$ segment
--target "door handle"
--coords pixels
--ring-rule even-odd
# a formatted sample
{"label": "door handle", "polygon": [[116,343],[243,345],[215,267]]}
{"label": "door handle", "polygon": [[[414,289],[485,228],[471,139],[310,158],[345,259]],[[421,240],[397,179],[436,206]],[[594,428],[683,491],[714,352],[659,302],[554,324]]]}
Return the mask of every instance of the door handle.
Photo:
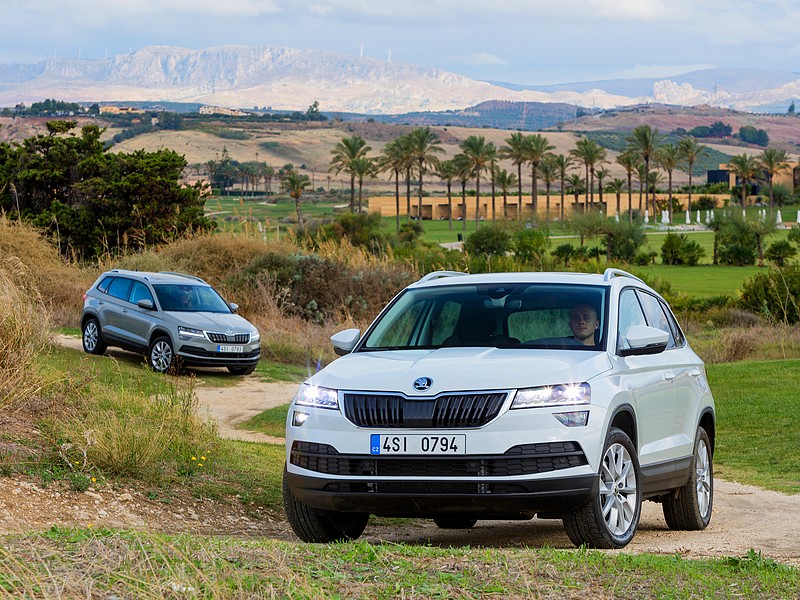
{"label": "door handle", "polygon": [[694,368],[690,371],[691,376],[696,377],[696,378],[701,376],[701,372],[700,369]]}
{"label": "door handle", "polygon": [[670,381],[674,380],[676,374],[670,371],[668,371],[664,373],[664,379],[668,381]]}
{"label": "door handle", "polygon": [[122,311],[123,313],[127,313],[129,312],[128,309],[123,309]]}

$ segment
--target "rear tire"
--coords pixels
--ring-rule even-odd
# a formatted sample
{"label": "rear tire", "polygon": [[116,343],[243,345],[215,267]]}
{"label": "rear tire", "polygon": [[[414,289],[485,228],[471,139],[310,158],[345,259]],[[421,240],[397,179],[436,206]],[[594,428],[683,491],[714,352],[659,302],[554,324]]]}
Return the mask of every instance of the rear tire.
{"label": "rear tire", "polygon": [[585,545],[593,548],[616,549],[624,547],[633,539],[639,522],[641,507],[641,483],[639,462],[634,446],[627,434],[620,429],[612,428],[606,441],[599,471],[600,478],[598,491],[589,502],[564,518],[563,522],[570,540],[577,546]]}
{"label": "rear tire", "polygon": [[252,374],[256,369],[256,365],[250,365],[252,366],[241,367],[229,366],[227,368],[230,373],[234,375],[239,375],[239,376]]}
{"label": "rear tire", "polygon": [[699,427],[697,432],[689,480],[685,485],[663,499],[663,511],[668,527],[673,530],[684,530],[693,531],[705,529],[711,520],[713,504],[713,466],[710,441],[707,433],[704,428]]}
{"label": "rear tire", "polygon": [[283,483],[283,498],[284,508],[288,521],[296,535],[304,542],[321,543],[355,540],[362,534],[366,527],[369,517],[368,513],[349,513],[334,511],[327,511],[311,507],[294,497],[288,485],[286,472],[284,468]]}
{"label": "rear tire", "polygon": [[451,516],[440,516],[432,518],[434,522],[440,529],[470,529],[477,523],[477,519],[467,518],[469,517]]}
{"label": "rear tire", "polygon": [[148,356],[149,362],[154,371],[158,373],[166,373],[175,368],[175,356],[171,341],[166,336],[155,338],[150,347]]}
{"label": "rear tire", "polygon": [[84,324],[82,330],[82,343],[84,351],[90,354],[101,355],[106,351],[107,347],[102,338],[100,325],[96,318],[89,318]]}

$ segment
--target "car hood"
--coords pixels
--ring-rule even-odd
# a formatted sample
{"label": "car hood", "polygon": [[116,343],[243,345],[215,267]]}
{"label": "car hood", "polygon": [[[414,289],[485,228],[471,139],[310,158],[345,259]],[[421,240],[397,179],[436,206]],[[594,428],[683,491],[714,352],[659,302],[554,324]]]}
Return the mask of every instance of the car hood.
{"label": "car hood", "polygon": [[166,311],[164,314],[180,325],[204,330],[212,332],[220,332],[225,333],[229,328],[233,330],[232,333],[240,332],[245,333],[252,331],[255,327],[248,321],[239,315],[231,313],[193,312],[192,313],[182,312]]}
{"label": "car hood", "polygon": [[[449,391],[508,389],[587,381],[612,367],[605,352],[565,350],[504,349],[490,348],[442,348],[434,350],[415,350],[364,352],[353,353],[340,358],[312,377],[309,382],[319,386],[343,390],[397,392],[412,396],[430,396]],[[428,390],[421,392],[412,387],[418,377],[429,377],[433,382]]]}

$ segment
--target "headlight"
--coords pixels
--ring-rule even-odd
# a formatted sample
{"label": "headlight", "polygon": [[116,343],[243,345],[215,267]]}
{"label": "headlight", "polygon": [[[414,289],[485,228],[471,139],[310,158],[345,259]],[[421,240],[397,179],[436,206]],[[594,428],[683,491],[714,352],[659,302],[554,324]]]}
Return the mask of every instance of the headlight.
{"label": "headlight", "polygon": [[294,401],[295,405],[308,406],[330,409],[338,409],[338,394],[336,390],[316,386],[303,383],[295,396]]}
{"label": "headlight", "polygon": [[250,340],[251,342],[260,340],[260,333],[258,329],[253,329],[250,333]]}
{"label": "headlight", "polygon": [[557,406],[589,404],[591,400],[591,391],[588,383],[581,383],[577,384],[564,384],[534,388],[518,389],[511,406],[512,409],[523,408]]}
{"label": "headlight", "polygon": [[179,336],[184,337],[205,337],[203,330],[196,329],[180,326],[177,327]]}

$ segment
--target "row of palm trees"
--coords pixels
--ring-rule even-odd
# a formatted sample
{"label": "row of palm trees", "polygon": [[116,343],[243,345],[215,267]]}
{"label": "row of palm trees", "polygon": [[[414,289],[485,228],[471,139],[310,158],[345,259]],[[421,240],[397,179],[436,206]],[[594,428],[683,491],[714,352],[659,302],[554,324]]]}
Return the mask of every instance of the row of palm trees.
{"label": "row of palm trees", "polygon": [[[555,154],[553,145],[541,133],[527,134],[517,131],[504,140],[506,145],[498,148],[482,136],[471,135],[460,144],[460,153],[447,161],[439,158],[444,151],[439,137],[427,127],[417,128],[389,142],[378,157],[368,156],[372,149],[361,136],[344,137],[332,151],[330,166],[332,172],[349,174],[351,183],[350,211],[362,210],[363,182],[386,172],[395,180],[396,226],[400,230],[400,186],[403,179],[406,190],[406,216],[411,217],[411,180],[417,181],[418,217],[422,216],[423,181],[430,175],[438,177],[447,187],[450,226],[452,230],[452,184],[460,182],[462,201],[462,226],[466,228],[466,187],[471,180],[475,182],[475,209],[476,228],[479,224],[482,175],[488,174],[492,198],[492,221],[496,218],[496,194],[498,190],[503,194],[503,218],[508,216],[507,194],[516,187],[518,195],[517,216],[522,216],[523,169],[529,169],[532,213],[538,214],[538,182],[544,183],[546,190],[546,219],[550,214],[550,190],[558,182],[561,195],[560,218],[564,219],[564,195],[571,192],[577,205],[580,193],[584,194],[583,210],[589,210],[595,205],[595,188],[602,205],[604,190],[616,194],[616,210],[620,214],[621,194],[628,191],[628,219],[633,220],[633,178],[639,181],[639,212],[648,208],[648,193],[652,192],[652,208],[655,213],[655,189],[666,173],[670,223],[672,219],[673,172],[685,167],[689,174],[689,205],[691,205],[693,167],[709,151],[692,137],[684,137],[676,144],[665,143],[665,136],[649,125],[642,125],[635,128],[627,138],[627,147],[614,159],[626,172],[626,179],[616,178],[606,183],[609,176],[607,151],[591,139],[582,137],[568,154]],[[730,168],[742,181],[744,207],[747,183],[764,177],[770,184],[770,207],[773,202],[773,177],[788,168],[788,157],[784,151],[768,148],[758,156],[739,155],[731,159]],[[500,160],[510,161],[517,173],[509,172],[497,165]],[[583,176],[574,170],[583,167]]]}

